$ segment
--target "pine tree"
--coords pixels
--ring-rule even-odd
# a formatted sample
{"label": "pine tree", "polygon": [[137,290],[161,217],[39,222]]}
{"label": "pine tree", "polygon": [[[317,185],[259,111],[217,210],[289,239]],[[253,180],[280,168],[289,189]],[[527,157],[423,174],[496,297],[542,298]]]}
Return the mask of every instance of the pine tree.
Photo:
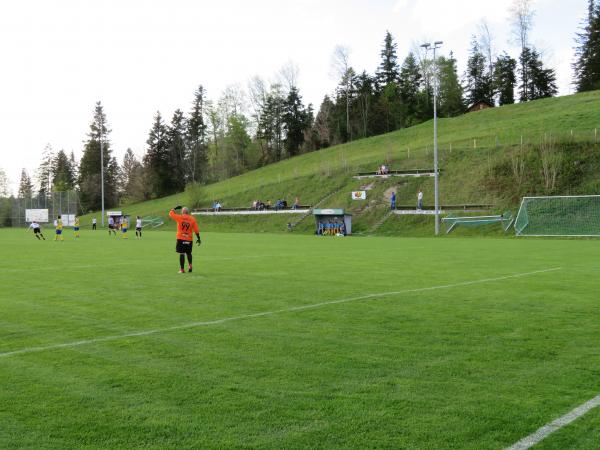
{"label": "pine tree", "polygon": [[416,59],[413,53],[409,53],[403,63],[400,73],[400,79],[399,83],[400,91],[400,95],[403,103],[406,107],[406,115],[405,122],[407,127],[418,123],[418,108],[419,94],[423,79]]}
{"label": "pine tree", "polygon": [[52,164],[52,185],[54,191],[66,191],[74,189],[75,179],[72,169],[71,162],[63,150],[60,150],[53,159]]}
{"label": "pine tree", "polygon": [[106,117],[101,102],[96,102],[93,117],[88,134],[88,138],[84,145],[83,155],[80,162],[78,183],[80,190],[80,202],[83,210],[99,210],[101,206],[101,142],[103,155],[105,206],[110,207],[118,204],[117,189],[117,168],[112,153],[110,142],[108,138],[111,131],[108,127]]}
{"label": "pine tree", "polygon": [[526,47],[521,54],[521,65],[528,74],[527,85],[521,76],[522,82],[519,88],[520,94],[520,101],[524,102],[543,98],[555,96],[558,92],[556,81],[556,75],[554,69],[544,68],[538,52],[532,48]]}
{"label": "pine tree", "polygon": [[285,135],[284,144],[288,157],[297,156],[304,142],[304,132],[309,126],[307,112],[302,102],[302,99],[298,90],[295,86],[292,86],[283,105],[283,113],[282,118]]}
{"label": "pine tree", "polygon": [[180,192],[185,189],[186,179],[186,172],[187,151],[185,143],[186,123],[183,113],[179,108],[174,113],[170,124],[167,130],[168,136],[169,152],[173,181],[173,186],[176,192]]}
{"label": "pine tree", "polygon": [[530,60],[529,72],[531,77],[530,83],[532,87],[531,92],[532,90],[531,100],[555,96],[558,92],[556,81],[556,75],[554,69],[546,68],[544,67],[539,54],[536,50],[532,50],[532,54]]}
{"label": "pine tree", "polygon": [[261,163],[266,164],[278,161],[282,159],[284,150],[283,145],[283,114],[285,107],[285,101],[279,85],[273,85],[270,91],[267,95],[261,112],[259,125],[257,131],[257,139],[261,141],[262,149]]}
{"label": "pine tree", "polygon": [[457,62],[454,58],[452,52],[449,58],[439,57],[437,62],[439,74],[438,114],[442,117],[453,117],[464,113],[465,107],[463,97],[463,89],[460,83],[457,71]]}
{"label": "pine tree", "polygon": [[494,66],[494,83],[495,89],[498,94],[498,102],[500,106],[515,103],[515,94],[514,90],[517,81],[516,74],[517,61],[505,53],[498,57]]}
{"label": "pine tree", "polygon": [[594,0],[589,0],[588,9],[588,15],[581,33],[578,33],[576,40],[579,45],[576,50],[576,60],[573,66],[575,74],[575,83],[578,92],[600,89],[600,5]]}
{"label": "pine tree", "polygon": [[371,77],[365,70],[356,79],[356,84],[355,89],[356,93],[355,106],[357,111],[358,129],[359,136],[363,138],[371,135],[370,127],[372,104],[375,96],[373,79]]}
{"label": "pine tree", "polygon": [[154,120],[153,126],[150,131],[147,141],[147,151],[144,157],[144,163],[148,171],[153,195],[157,197],[161,197],[176,192],[174,184],[172,167],[169,149],[169,140],[166,126],[159,111],[157,111]]}
{"label": "pine tree", "polygon": [[477,40],[473,37],[471,50],[467,65],[466,77],[467,87],[467,99],[469,104],[474,104],[480,101],[484,101],[493,105],[493,95],[492,80],[489,75],[487,68],[487,63],[485,55],[481,52]]}
{"label": "pine tree", "polygon": [[389,31],[387,31],[384,41],[383,47],[380,53],[381,61],[376,73],[376,79],[380,92],[386,86],[391,83],[398,83],[400,73],[398,65],[397,54],[397,45],[394,41],[393,37]]}
{"label": "pine tree", "polygon": [[127,201],[135,202],[149,199],[151,193],[146,183],[144,167],[134,154],[132,150],[128,148],[124,156],[121,173],[121,184],[124,188],[122,193]]}
{"label": "pine tree", "polygon": [[50,144],[47,144],[44,149],[42,155],[42,160],[37,170],[36,175],[38,186],[38,194],[41,198],[49,196],[52,190],[52,172],[54,155],[53,150]]}
{"label": "pine tree", "polygon": [[32,198],[33,194],[33,185],[31,179],[26,171],[23,167],[21,174],[20,183],[19,181],[18,197],[24,199],[28,199]]}
{"label": "pine tree", "polygon": [[186,141],[187,145],[187,153],[189,161],[188,165],[190,169],[188,179],[192,182],[196,182],[205,183],[208,169],[208,160],[206,138],[206,133],[207,127],[204,121],[205,107],[205,95],[203,86],[201,84],[194,94],[193,105],[187,123]]}

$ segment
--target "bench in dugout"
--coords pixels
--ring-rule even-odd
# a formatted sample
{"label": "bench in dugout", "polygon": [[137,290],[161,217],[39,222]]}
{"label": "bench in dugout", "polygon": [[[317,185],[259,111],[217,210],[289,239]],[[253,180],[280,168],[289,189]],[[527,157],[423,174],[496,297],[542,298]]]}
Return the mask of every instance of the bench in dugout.
{"label": "bench in dugout", "polygon": [[442,218],[442,222],[446,224],[446,234],[451,233],[457,226],[475,227],[493,224],[500,224],[506,233],[514,221],[514,218],[512,212],[508,211],[501,215],[475,216],[449,217]]}

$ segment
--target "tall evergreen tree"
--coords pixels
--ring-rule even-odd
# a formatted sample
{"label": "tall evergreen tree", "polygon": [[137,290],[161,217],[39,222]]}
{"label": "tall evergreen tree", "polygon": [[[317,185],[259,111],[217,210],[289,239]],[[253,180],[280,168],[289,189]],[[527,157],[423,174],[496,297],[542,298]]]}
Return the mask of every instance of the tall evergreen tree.
{"label": "tall evergreen tree", "polygon": [[588,15],[581,32],[577,34],[576,40],[579,45],[576,49],[576,60],[573,66],[575,75],[575,84],[578,92],[600,89],[600,4],[595,0],[588,0]]}
{"label": "tall evergreen tree", "polygon": [[53,191],[66,191],[74,189],[75,178],[70,160],[62,149],[60,150],[53,159],[52,178]]}
{"label": "tall evergreen tree", "polygon": [[178,109],[174,112],[170,125],[167,130],[168,134],[169,154],[173,180],[173,187],[178,193],[185,189],[187,171],[186,168],[186,163],[188,159],[186,153],[185,135],[186,131],[186,122],[182,110]]}
{"label": "tall evergreen tree", "polygon": [[52,190],[52,174],[54,154],[51,145],[47,144],[44,149],[42,155],[42,160],[37,170],[36,176],[39,189],[37,194],[41,197],[45,197],[49,196]]}
{"label": "tall evergreen tree", "polygon": [[466,78],[467,86],[467,97],[469,105],[480,101],[484,101],[493,105],[493,95],[492,80],[489,75],[487,68],[487,63],[485,55],[481,52],[477,40],[473,37],[470,55],[467,64]]}
{"label": "tall evergreen tree", "polygon": [[190,169],[188,179],[192,182],[197,182],[204,183],[207,181],[208,159],[206,137],[206,133],[207,127],[204,121],[205,107],[205,94],[203,86],[201,84],[194,94],[194,98],[191,111],[187,123],[186,144],[187,142],[187,153],[189,161],[188,165]]}
{"label": "tall evergreen tree", "polygon": [[381,90],[390,83],[398,83],[400,72],[398,64],[397,51],[397,45],[394,41],[393,37],[389,31],[387,31],[384,41],[383,47],[380,53],[381,61],[376,73],[376,80],[380,90]]}
{"label": "tall evergreen tree", "polygon": [[457,71],[457,62],[454,58],[452,52],[449,58],[439,57],[437,62],[439,74],[438,112],[441,117],[453,117],[464,113],[465,107],[463,97],[463,89],[460,83]]}
{"label": "tall evergreen tree", "polygon": [[498,94],[498,103],[500,106],[515,103],[515,87],[517,80],[516,73],[517,61],[505,53],[498,57],[494,66],[494,85],[495,89]]}
{"label": "tall evergreen tree", "polygon": [[96,102],[93,117],[84,147],[83,155],[80,162],[78,183],[80,190],[80,202],[83,210],[99,210],[101,206],[101,140],[103,155],[104,179],[105,206],[110,207],[116,205],[118,201],[117,192],[117,185],[118,165],[112,156],[111,144],[108,138],[111,131],[108,127],[105,113],[101,102]]}
{"label": "tall evergreen tree", "polygon": [[282,93],[280,85],[273,85],[267,95],[263,106],[259,124],[257,131],[257,139],[261,140],[262,149],[261,164],[266,164],[280,160],[283,156],[284,149],[283,144],[284,133],[283,124],[283,113],[285,109],[285,98]]}
{"label": "tall evergreen tree", "polygon": [[519,87],[520,97],[520,101],[524,102],[543,98],[555,96],[558,92],[556,81],[556,75],[554,70],[549,68],[545,68],[540,58],[540,54],[533,48],[526,47],[521,55],[521,66],[524,67],[528,75],[527,85],[521,76],[522,82]]}
{"label": "tall evergreen tree", "polygon": [[374,83],[372,77],[364,70],[356,79],[356,83],[355,90],[356,94],[355,103],[356,114],[358,123],[358,135],[363,138],[371,135],[372,105],[375,93],[374,90]]}
{"label": "tall evergreen tree", "polygon": [[159,197],[175,193],[176,191],[176,185],[174,181],[171,159],[169,148],[169,139],[167,127],[165,124],[159,111],[157,111],[154,121],[147,140],[147,151],[144,157],[144,163],[148,171],[153,195]]}
{"label": "tall evergreen tree", "polygon": [[298,90],[295,86],[292,86],[283,105],[283,113],[282,117],[285,134],[284,145],[288,157],[297,156],[304,142],[304,135],[305,131],[309,126],[307,112],[302,102],[302,99]]}
{"label": "tall evergreen tree", "polygon": [[33,196],[33,185],[31,179],[28,174],[25,168],[23,168],[21,174],[19,185],[18,194],[18,198],[29,199]]}
{"label": "tall evergreen tree", "polygon": [[151,191],[146,180],[144,167],[141,162],[137,159],[132,150],[128,148],[124,156],[121,173],[121,184],[124,188],[122,193],[126,201],[135,202],[149,199],[151,195]]}
{"label": "tall evergreen tree", "polygon": [[405,122],[408,127],[417,123],[418,123],[418,110],[419,94],[422,84],[423,77],[420,71],[418,63],[413,53],[411,51],[405,59],[401,68],[399,85],[400,89],[400,95],[403,103],[406,107],[406,117]]}

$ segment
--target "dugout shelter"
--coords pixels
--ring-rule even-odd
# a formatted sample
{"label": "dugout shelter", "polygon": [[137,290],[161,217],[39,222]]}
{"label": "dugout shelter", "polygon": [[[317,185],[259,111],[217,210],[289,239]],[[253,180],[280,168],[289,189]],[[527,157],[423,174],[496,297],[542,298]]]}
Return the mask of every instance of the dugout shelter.
{"label": "dugout shelter", "polygon": [[332,209],[314,209],[313,213],[315,217],[316,226],[316,230],[315,234],[320,235],[335,235],[339,234],[348,235],[352,235],[352,215],[344,211],[346,210],[339,208]]}
{"label": "dugout shelter", "polygon": [[131,229],[132,225],[130,220],[130,216],[125,214],[121,211],[107,211],[106,215],[108,216],[106,217],[112,217],[114,221],[116,227],[119,228],[124,220],[127,220],[128,224]]}

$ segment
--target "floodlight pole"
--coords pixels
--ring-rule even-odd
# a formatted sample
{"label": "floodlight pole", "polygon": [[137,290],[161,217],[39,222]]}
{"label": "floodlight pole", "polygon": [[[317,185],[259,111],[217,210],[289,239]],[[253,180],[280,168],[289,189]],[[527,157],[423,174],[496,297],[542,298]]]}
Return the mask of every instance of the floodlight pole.
{"label": "floodlight pole", "polygon": [[100,151],[101,173],[101,213],[102,211],[101,220],[101,224],[104,228],[104,214],[105,210],[104,189],[104,175],[103,152],[103,122],[101,118],[100,123]]}
{"label": "floodlight pole", "polygon": [[435,41],[432,47],[429,43],[420,46],[427,51],[431,48],[433,51],[433,107],[434,121],[434,194],[435,216],[435,236],[439,235],[440,229],[440,215],[439,192],[439,175],[438,152],[438,141],[437,118],[437,92],[439,83],[437,69],[436,50],[440,48],[443,43],[442,41]]}

